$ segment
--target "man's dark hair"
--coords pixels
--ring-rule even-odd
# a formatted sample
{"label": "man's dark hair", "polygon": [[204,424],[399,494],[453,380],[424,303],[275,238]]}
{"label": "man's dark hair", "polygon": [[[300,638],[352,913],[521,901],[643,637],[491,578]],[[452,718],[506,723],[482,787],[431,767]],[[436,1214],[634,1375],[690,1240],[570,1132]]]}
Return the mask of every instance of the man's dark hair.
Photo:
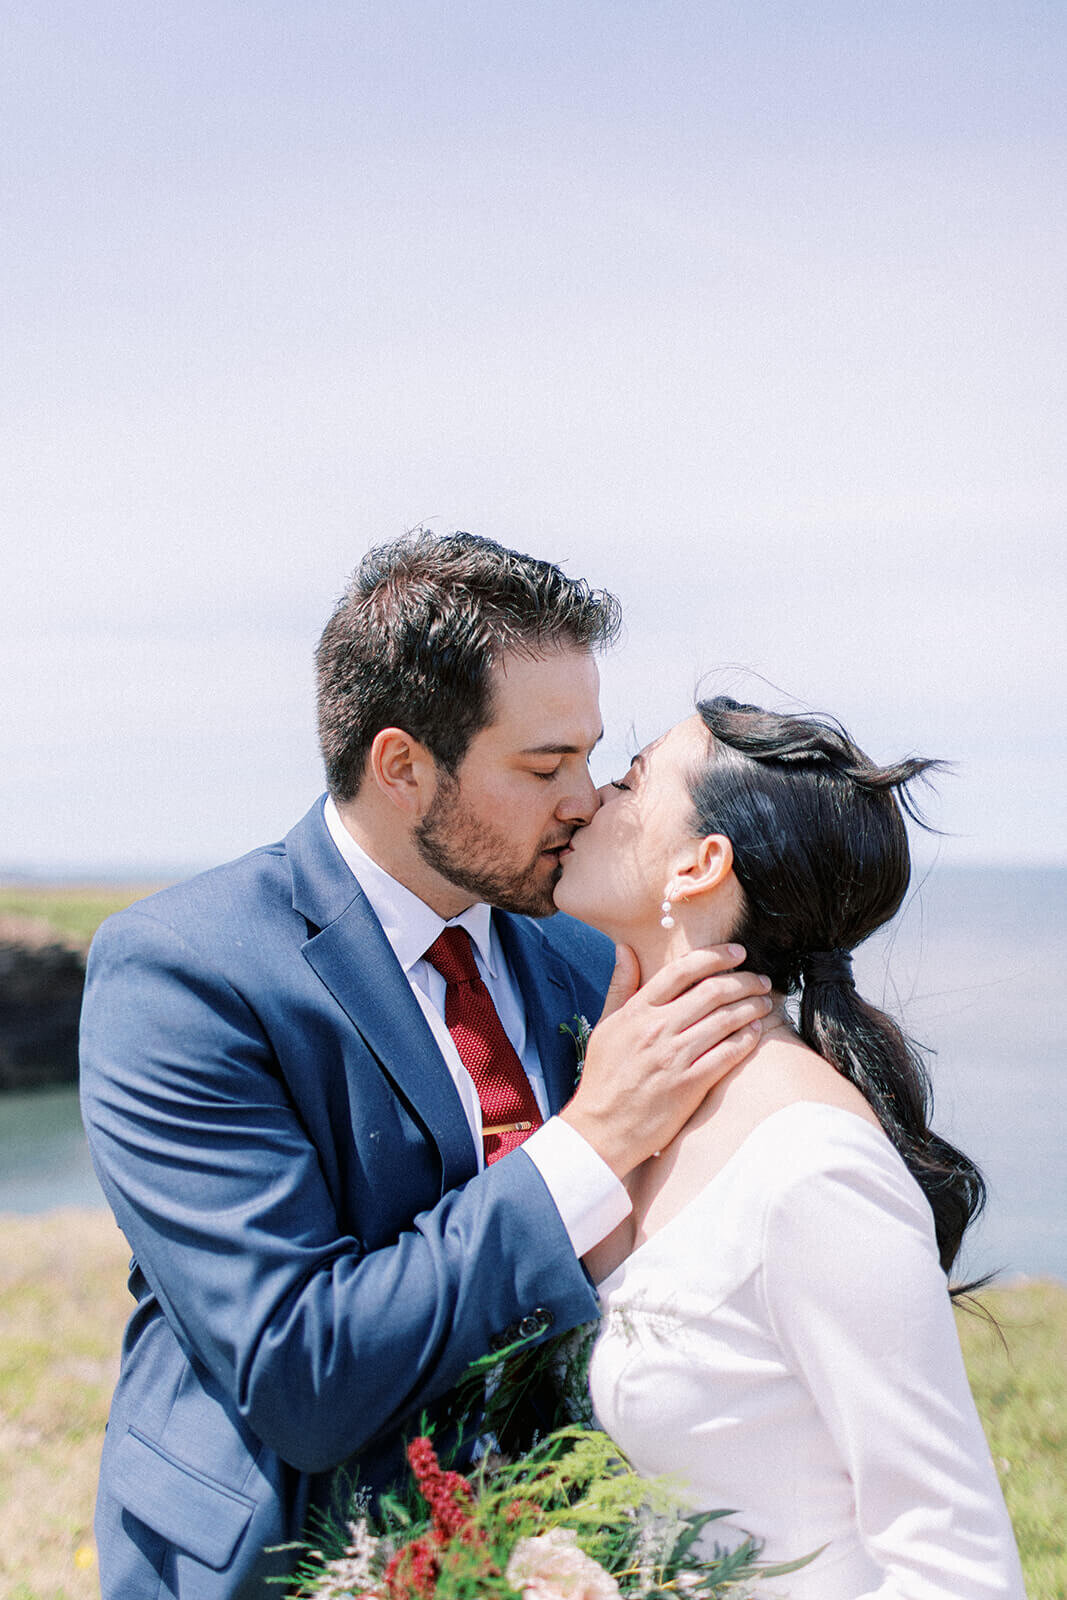
{"label": "man's dark hair", "polygon": [[439,536],[420,530],[367,552],[322,634],[316,654],[320,743],[330,792],[336,801],[350,800],[359,792],[372,739],[383,727],[398,726],[425,745],[439,765],[454,776],[474,735],[492,722],[492,666],[505,651],[538,656],[560,647],[593,650],[610,644],[618,634],[622,615],[615,596],[566,575],[556,566],[462,531]]}

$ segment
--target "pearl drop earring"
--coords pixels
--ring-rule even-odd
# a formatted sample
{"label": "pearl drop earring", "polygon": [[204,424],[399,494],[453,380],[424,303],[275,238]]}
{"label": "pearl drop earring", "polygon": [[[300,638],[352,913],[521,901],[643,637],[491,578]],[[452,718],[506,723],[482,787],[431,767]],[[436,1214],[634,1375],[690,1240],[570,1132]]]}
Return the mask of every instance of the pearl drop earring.
{"label": "pearl drop earring", "polygon": [[669,885],[661,905],[662,916],[660,926],[666,930],[673,928],[675,924],[675,920],[672,914],[673,906],[669,893]]}

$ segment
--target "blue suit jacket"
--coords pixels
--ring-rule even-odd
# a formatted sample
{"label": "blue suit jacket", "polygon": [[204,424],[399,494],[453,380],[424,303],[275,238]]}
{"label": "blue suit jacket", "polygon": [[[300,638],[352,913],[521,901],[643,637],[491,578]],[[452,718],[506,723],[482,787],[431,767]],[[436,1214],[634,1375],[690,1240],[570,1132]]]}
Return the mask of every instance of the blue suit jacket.
{"label": "blue suit jacket", "polygon": [[[130,1284],[134,1299],[102,1462],[96,1526],[104,1600],[234,1600],[278,1595],[266,1577],[290,1570],[292,1553],[263,1553],[300,1535],[309,1509],[325,1504],[335,1467],[357,1459],[363,1480],[383,1485],[399,1465],[402,1434],[494,1341],[532,1328],[555,1333],[596,1316],[597,1301],[534,1164],[519,1150],[479,1175],[469,1129],[448,1070],[378,922],[326,831],[320,801],[283,841],[141,902],[103,925],[90,956],[82,1025],[82,1109],[99,1178],[133,1251]],[[524,1000],[554,1110],[573,1092],[574,1046],[559,1025],[598,1012],[612,963],[609,944],[562,916],[541,922],[495,913],[502,943]]]}

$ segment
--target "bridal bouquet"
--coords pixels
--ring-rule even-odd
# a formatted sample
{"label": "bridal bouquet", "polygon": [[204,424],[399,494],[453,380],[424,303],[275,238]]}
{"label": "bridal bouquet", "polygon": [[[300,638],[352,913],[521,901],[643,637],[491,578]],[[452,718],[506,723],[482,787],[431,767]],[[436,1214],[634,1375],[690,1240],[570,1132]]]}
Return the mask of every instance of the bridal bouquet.
{"label": "bridal bouquet", "polygon": [[[734,1549],[706,1548],[705,1529],[727,1511],[687,1514],[666,1484],[639,1476],[607,1436],[593,1427],[587,1415],[563,1422],[514,1458],[489,1448],[467,1475],[443,1467],[430,1437],[415,1437],[408,1446],[409,1480],[397,1493],[382,1497],[372,1517],[367,1494],[355,1491],[344,1526],[328,1525],[317,1549],[307,1550],[296,1575],[293,1600],[518,1600],[650,1600],[654,1597],[742,1595],[755,1579],[783,1575],[804,1562],[769,1567],[758,1561],[758,1547],[750,1539]],[[551,1367],[559,1378],[557,1414],[569,1417],[588,1408],[578,1378],[590,1340],[568,1337],[536,1352],[478,1363],[471,1372],[485,1383],[484,1420],[507,1430],[521,1395]]]}

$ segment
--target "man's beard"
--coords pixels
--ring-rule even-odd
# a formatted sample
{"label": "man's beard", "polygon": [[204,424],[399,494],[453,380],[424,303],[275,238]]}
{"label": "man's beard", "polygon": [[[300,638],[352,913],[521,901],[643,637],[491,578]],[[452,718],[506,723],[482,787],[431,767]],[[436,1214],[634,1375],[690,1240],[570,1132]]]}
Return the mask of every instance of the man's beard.
{"label": "man's beard", "polygon": [[505,835],[475,815],[461,798],[459,782],[439,772],[438,788],[429,810],[413,836],[422,859],[445,879],[491,905],[510,912],[545,918],[556,913],[553,891],[563,868],[547,872],[541,851],[567,843],[573,828],[563,837],[547,838],[540,844],[536,858],[522,866],[515,864]]}

